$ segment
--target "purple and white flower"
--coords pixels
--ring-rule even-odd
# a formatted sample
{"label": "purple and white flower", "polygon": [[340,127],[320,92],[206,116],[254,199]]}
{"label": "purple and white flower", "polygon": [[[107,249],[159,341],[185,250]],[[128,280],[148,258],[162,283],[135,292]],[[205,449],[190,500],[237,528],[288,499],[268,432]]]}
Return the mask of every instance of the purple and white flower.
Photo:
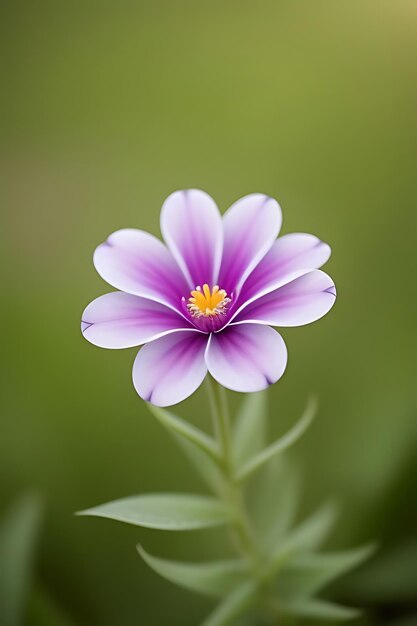
{"label": "purple and white flower", "polygon": [[333,280],[319,269],[330,257],[330,247],[313,235],[296,233],[277,238],[282,222],[281,208],[274,199],[262,194],[251,194],[235,202],[222,217],[213,199],[200,189],[173,192],[166,200],[161,210],[161,229],[165,244],[149,233],[134,229],[124,229],[114,232],[94,253],[94,264],[101,277],[118,290],[97,298],[84,310],[81,327],[85,338],[97,346],[115,349],[145,345],[138,353],[133,368],[133,385],[143,399],[159,406],[169,406],[184,400],[199,387],[208,372],[223,386],[239,392],[259,391],[278,380],[284,373],[287,361],[287,350],[281,335],[271,327],[299,326],[313,322],[327,313],[335,301],[336,292]]}

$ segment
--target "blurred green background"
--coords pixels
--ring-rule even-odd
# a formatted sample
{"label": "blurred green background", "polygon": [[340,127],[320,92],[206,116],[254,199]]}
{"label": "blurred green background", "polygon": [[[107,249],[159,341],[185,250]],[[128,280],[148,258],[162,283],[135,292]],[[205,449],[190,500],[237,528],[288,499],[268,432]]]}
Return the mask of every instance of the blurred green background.
{"label": "blurred green background", "polygon": [[[204,489],[182,455],[133,390],[130,371],[136,350],[106,352],[84,342],[79,331],[80,312],[91,299],[109,290],[92,267],[92,251],[112,230],[133,226],[159,234],[159,209],[166,196],[176,188],[197,187],[210,192],[223,212],[237,197],[259,190],[277,198],[284,209],[283,232],[310,231],[331,244],[334,252],[326,268],[335,280],[340,298],[329,316],[314,325],[283,331],[291,360],[284,378],[269,390],[271,436],[281,433],[298,417],[311,390],[320,396],[319,418],[293,453],[304,470],[303,514],[331,495],[343,502],[343,514],[332,546],[343,547],[376,538],[381,544],[379,557],[338,587],[338,598],[370,608],[366,624],[417,624],[416,469],[417,434],[416,411],[416,206],[417,4],[414,0],[292,1],[221,1],[3,2],[0,11],[2,74],[1,104],[2,306],[2,341],[0,467],[0,515],[21,492],[34,491],[44,499],[44,513],[27,623],[102,626],[195,626],[213,605],[156,577],[134,552],[138,540],[156,554],[192,559],[222,551],[221,531],[162,534],[95,519],[74,518],[73,511],[137,492]],[[207,417],[195,409],[206,401],[202,389],[179,410],[203,427]]]}

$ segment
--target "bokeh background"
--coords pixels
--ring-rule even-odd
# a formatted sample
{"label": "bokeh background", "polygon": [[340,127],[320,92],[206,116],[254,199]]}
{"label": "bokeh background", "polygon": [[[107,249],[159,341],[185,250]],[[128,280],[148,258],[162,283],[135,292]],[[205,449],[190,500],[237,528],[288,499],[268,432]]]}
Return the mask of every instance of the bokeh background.
{"label": "bokeh background", "polygon": [[[73,511],[137,492],[204,489],[171,438],[149,413],[132,388],[130,371],[136,350],[104,351],[83,341],[78,327],[86,303],[109,289],[92,268],[92,250],[111,232],[122,227],[137,227],[159,234],[159,209],[165,197],[177,188],[198,187],[210,192],[223,212],[234,199],[257,190],[278,198],[284,210],[283,232],[310,231],[332,244],[333,256],[326,268],[336,281],[340,298],[330,314],[315,325],[283,331],[291,355],[285,378],[269,390],[271,437],[283,432],[298,417],[310,391],[321,398],[318,419],[293,454],[305,474],[301,515],[332,495],[343,503],[342,516],[331,546],[340,548],[376,538],[381,546],[377,557],[338,586],[337,598],[369,608],[364,624],[417,624],[416,453],[416,278],[417,4],[414,0],[224,1],[38,2],[3,2],[0,9],[1,87],[1,251],[2,260],[1,353],[0,517],[22,493],[35,493],[41,498],[43,513],[24,623],[93,626],[195,626],[211,607],[211,602],[177,589],[148,570],[134,550],[138,540],[156,554],[187,558],[206,556],[222,544],[221,531],[163,534],[96,519],[75,518]],[[179,410],[197,425],[206,425],[206,397],[201,390]]]}

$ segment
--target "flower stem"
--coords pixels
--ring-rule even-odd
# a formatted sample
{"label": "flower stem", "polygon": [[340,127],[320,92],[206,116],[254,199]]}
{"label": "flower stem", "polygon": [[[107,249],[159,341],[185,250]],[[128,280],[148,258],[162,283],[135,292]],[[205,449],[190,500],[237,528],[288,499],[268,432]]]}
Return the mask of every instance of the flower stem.
{"label": "flower stem", "polygon": [[260,571],[260,561],[257,547],[252,537],[249,520],[245,508],[242,488],[237,479],[234,465],[231,430],[230,419],[225,389],[208,375],[207,384],[215,434],[219,445],[222,465],[224,484],[223,497],[233,513],[233,524],[234,535],[239,551],[251,564],[255,574],[258,578]]}
{"label": "flower stem", "polygon": [[222,459],[224,473],[230,476],[233,472],[233,461],[232,444],[230,418],[225,391],[216,381],[207,375],[207,385],[209,396],[210,406],[215,434],[217,440],[219,445]]}

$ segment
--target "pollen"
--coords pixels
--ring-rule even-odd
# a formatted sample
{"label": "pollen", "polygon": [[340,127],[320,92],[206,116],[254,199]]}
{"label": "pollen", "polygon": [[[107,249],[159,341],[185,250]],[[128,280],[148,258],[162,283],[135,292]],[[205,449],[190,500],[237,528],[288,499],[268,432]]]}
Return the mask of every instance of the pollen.
{"label": "pollen", "polygon": [[188,300],[187,308],[191,315],[195,317],[210,317],[210,318],[226,314],[228,305],[231,301],[225,290],[221,289],[216,284],[211,290],[207,283],[202,286],[204,287],[197,286],[195,290],[191,291],[191,294]]}

